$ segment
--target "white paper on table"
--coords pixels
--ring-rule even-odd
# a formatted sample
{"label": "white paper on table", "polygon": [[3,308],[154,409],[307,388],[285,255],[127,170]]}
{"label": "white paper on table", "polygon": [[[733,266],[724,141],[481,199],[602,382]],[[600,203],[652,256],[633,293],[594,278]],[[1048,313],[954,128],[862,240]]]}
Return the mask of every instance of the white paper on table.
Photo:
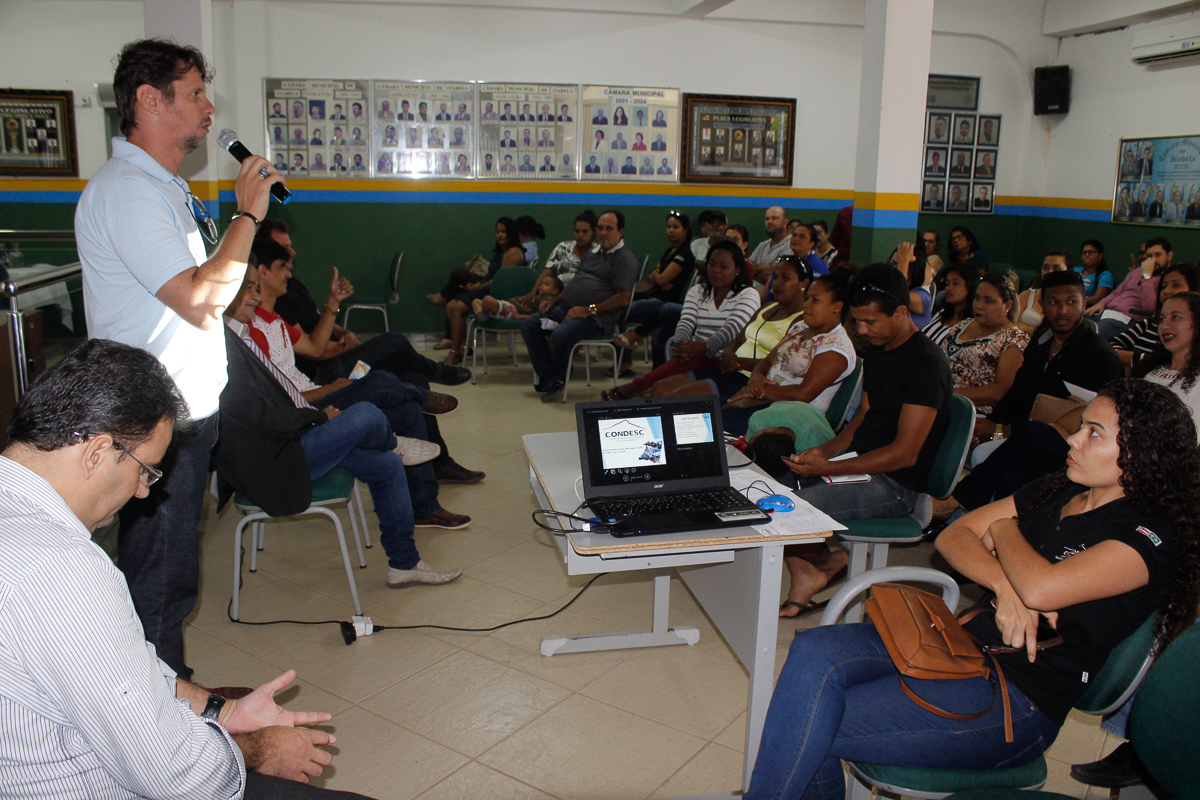
{"label": "white paper on table", "polygon": [[[795,504],[795,508],[789,512],[776,511],[771,514],[772,520],[766,524],[751,526],[764,536],[792,536],[816,533],[831,530],[846,530],[847,528],[796,495],[792,489],[773,479],[749,467],[730,469],[730,481],[732,486],[745,494],[748,487],[753,483],[765,484],[772,493],[784,495]],[[755,491],[755,499],[761,499]]]}
{"label": "white paper on table", "polygon": [[1097,393],[1086,389],[1082,387],[1069,382],[1064,381],[1064,384],[1068,390],[1070,395],[1086,402],[1089,402],[1096,397]]}

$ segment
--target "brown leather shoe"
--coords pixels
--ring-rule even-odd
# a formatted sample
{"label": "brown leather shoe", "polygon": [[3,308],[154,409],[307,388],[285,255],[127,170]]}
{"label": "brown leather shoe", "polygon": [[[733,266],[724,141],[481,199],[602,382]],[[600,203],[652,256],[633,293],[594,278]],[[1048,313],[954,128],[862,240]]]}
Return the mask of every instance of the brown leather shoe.
{"label": "brown leather shoe", "polygon": [[440,509],[431,515],[414,520],[414,527],[423,528],[439,528],[449,530],[456,530],[468,527],[471,522],[471,518],[465,515],[455,514],[444,509]]}
{"label": "brown leather shoe", "polygon": [[441,415],[449,413],[457,408],[459,404],[458,399],[453,396],[437,392],[429,392],[429,399],[423,408],[424,413],[435,415]]}

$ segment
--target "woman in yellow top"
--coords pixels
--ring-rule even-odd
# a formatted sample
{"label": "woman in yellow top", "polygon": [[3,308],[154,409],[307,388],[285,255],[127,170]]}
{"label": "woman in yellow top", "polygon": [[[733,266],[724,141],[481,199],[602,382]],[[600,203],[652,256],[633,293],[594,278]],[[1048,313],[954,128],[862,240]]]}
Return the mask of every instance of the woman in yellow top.
{"label": "woman in yellow top", "polygon": [[750,380],[751,373],[761,360],[771,353],[795,322],[802,316],[808,288],[813,279],[812,270],[800,259],[792,254],[777,259],[772,290],[776,301],[761,308],[741,332],[724,350],[720,367],[698,369],[658,381],[651,390],[651,397],[708,395],[717,394],[723,404],[744,388]]}

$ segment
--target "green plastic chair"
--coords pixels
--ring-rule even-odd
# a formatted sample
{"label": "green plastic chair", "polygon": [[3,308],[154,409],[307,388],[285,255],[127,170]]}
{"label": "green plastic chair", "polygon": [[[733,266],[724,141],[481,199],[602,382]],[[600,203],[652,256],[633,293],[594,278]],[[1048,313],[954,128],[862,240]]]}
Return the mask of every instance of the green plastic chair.
{"label": "green plastic chair", "polygon": [[[937,451],[928,481],[928,493],[922,497],[912,515],[893,519],[846,520],[847,530],[837,532],[838,537],[849,545],[850,556],[848,578],[854,578],[869,569],[875,570],[886,566],[889,545],[894,544],[919,542],[932,513],[931,497],[943,499],[949,496],[956,484],[969,448],[975,420],[975,406],[968,398],[955,394],[952,398],[949,426]],[[848,616],[855,622],[862,619],[862,602],[855,602]]]}
{"label": "green plastic chair", "polygon": [[863,377],[863,362],[861,358],[856,358],[855,368],[842,382],[830,403],[825,415],[832,429],[836,432],[846,423],[852,400],[860,393]]}
{"label": "green plastic chair", "polygon": [[[516,336],[519,332],[522,320],[490,318],[484,322],[477,322],[469,315],[467,338],[472,349],[472,385],[477,382],[479,353],[483,351],[484,374],[488,372],[488,359],[486,347],[486,334],[490,332],[495,333],[498,340],[501,335],[507,336],[510,355],[515,368],[518,364],[516,350]],[[493,277],[489,294],[494,297],[504,299],[528,293],[536,284],[538,273],[526,266],[513,266],[500,269]]]}
{"label": "green plastic chair", "polygon": [[[1009,800],[1060,797],[1016,790],[1035,790],[1044,784],[1048,774],[1045,759],[1040,756],[1027,764],[1008,768],[986,769],[922,768],[847,762],[854,779],[847,784],[847,800],[868,800],[873,788],[882,793],[935,800],[954,794],[954,800]],[[1075,708],[1095,716],[1116,710],[1138,689],[1141,704],[1139,685],[1145,675],[1153,675],[1148,655],[1154,639],[1154,621],[1152,616],[1113,650],[1104,666],[1094,677],[1090,689],[1075,703]],[[939,571],[921,567],[888,567],[868,571],[849,579],[830,601],[821,618],[820,625],[835,624],[847,609],[858,605],[857,597],[875,583],[906,581],[938,584],[943,588],[943,598],[950,609],[958,607],[959,589],[953,578]]]}
{"label": "green plastic chair", "polygon": [[[346,504],[361,569],[367,566],[359,531],[360,519],[363,536],[367,536],[366,518],[360,491],[353,475],[344,469],[336,468],[312,482],[312,499],[308,508],[294,516],[317,514],[328,517],[333,523],[338,539],[355,611],[360,616],[362,611],[343,528],[339,516],[326,506]],[[233,620],[239,620],[239,612],[243,550],[243,531],[250,525],[250,573],[257,572],[257,553],[264,548],[266,520],[273,518],[240,492],[236,492],[233,499],[235,506],[245,514],[236,527],[234,534],[233,575],[233,589],[230,613]],[[370,539],[366,538],[367,547],[371,546]]]}
{"label": "green plastic chair", "polygon": [[[1200,795],[1200,759],[1196,759],[1196,744],[1200,739],[1200,683],[1196,679],[1196,664],[1200,659],[1200,626],[1193,625],[1172,643],[1148,672],[1138,692],[1128,727],[1129,738],[1143,766],[1154,780],[1174,799],[1195,798]],[[1055,793],[980,790],[955,793],[951,800],[1071,800],[1068,796]]]}
{"label": "green plastic chair", "polygon": [[388,313],[388,307],[399,302],[399,295],[398,288],[401,276],[404,253],[399,251],[394,257],[389,271],[387,287],[388,295],[376,295],[356,293],[349,298],[350,304],[346,307],[343,319],[343,327],[349,328],[349,313],[356,308],[377,310],[383,315],[385,331],[390,331]]}

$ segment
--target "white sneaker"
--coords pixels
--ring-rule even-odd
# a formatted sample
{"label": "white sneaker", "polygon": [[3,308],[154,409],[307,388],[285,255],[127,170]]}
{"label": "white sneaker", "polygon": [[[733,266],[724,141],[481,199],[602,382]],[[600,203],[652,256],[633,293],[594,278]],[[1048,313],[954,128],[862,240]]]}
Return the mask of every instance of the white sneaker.
{"label": "white sneaker", "polygon": [[438,444],[407,437],[397,437],[397,445],[394,449],[394,453],[401,456],[405,466],[415,466],[431,461],[440,455],[441,449]]}
{"label": "white sneaker", "polygon": [[447,570],[437,570],[422,559],[412,570],[401,570],[389,567],[387,575],[386,585],[390,588],[398,589],[420,584],[427,585],[440,585],[452,582],[462,576],[462,571],[457,569]]}

